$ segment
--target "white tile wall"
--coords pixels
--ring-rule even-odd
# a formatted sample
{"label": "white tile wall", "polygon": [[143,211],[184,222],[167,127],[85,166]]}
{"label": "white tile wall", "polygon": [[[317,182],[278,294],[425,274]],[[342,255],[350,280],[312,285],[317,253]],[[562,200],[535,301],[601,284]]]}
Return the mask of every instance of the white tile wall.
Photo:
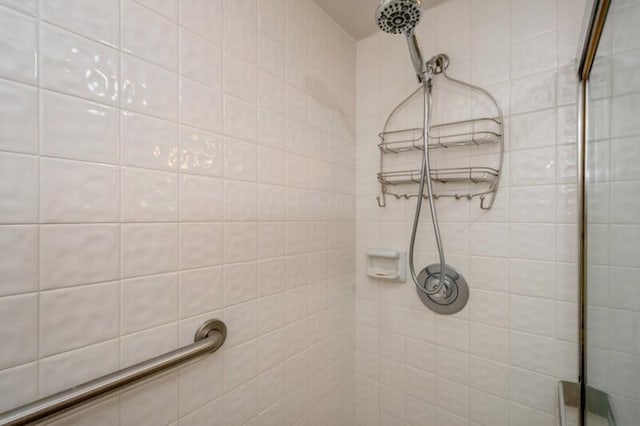
{"label": "white tile wall", "polygon": [[[603,31],[604,43],[598,54],[596,70],[598,84],[588,93],[591,104],[611,106],[608,110],[604,108],[589,113],[594,126],[593,136],[588,146],[592,156],[587,194],[590,198],[588,221],[593,233],[588,236],[589,246],[594,255],[589,257],[587,277],[589,313],[603,324],[588,321],[588,353],[587,374],[594,379],[594,386],[609,393],[617,422],[624,424],[636,423],[640,398],[637,373],[640,367],[640,361],[637,335],[639,312],[637,285],[640,263],[638,259],[638,212],[640,207],[634,199],[638,189],[637,154],[639,128],[627,118],[638,109],[638,92],[637,77],[630,67],[639,60],[636,30],[640,8],[637,2],[617,2]],[[609,208],[597,208],[604,204]]]}
{"label": "white tile wall", "polygon": [[353,301],[355,225],[355,42],[310,0],[143,0],[99,1],[57,0],[25,1],[2,0],[0,6],[0,315],[4,320],[0,326],[0,411],[191,342],[194,330],[205,319],[218,316],[228,324],[229,338],[220,352],[72,413],[54,424],[157,425],[353,425]]}
{"label": "white tile wall", "polygon": [[[194,329],[208,316],[225,318],[231,333],[222,352],[74,414],[73,421],[106,424],[354,424],[381,424],[544,424],[554,421],[554,381],[575,376],[575,338],[568,320],[575,312],[574,186],[575,100],[571,67],[583,2],[493,0],[479,7],[471,0],[452,0],[427,12],[419,29],[427,57],[441,50],[452,56],[451,74],[484,85],[498,97],[507,117],[507,151],[503,187],[493,211],[482,215],[475,204],[439,204],[450,261],[464,271],[472,286],[470,306],[454,318],[436,317],[419,303],[411,285],[382,284],[365,277],[361,270],[363,249],[372,245],[405,248],[413,205],[393,200],[384,211],[375,207],[377,154],[375,136],[387,112],[414,84],[402,39],[377,34],[357,44],[357,127],[356,117],[355,43],[310,1],[278,0],[127,0],[120,2],[41,1],[37,2],[0,1],[0,87],[1,163],[0,246],[7,255],[0,262],[0,308],[19,320],[0,334],[18,350],[1,352],[0,390],[21,389],[2,401],[3,409],[189,342]],[[440,118],[482,108],[462,97],[454,109],[439,101]],[[424,226],[419,258],[433,259],[433,240]],[[66,328],[60,338],[44,333],[52,324]],[[613,172],[625,176],[636,172],[617,161]],[[620,235],[635,231],[634,222],[611,230]],[[624,110],[636,100],[626,97],[610,107]],[[91,313],[99,325],[77,329]],[[351,291],[353,266],[357,267],[355,307]],[[621,266],[636,266],[633,258],[621,256]],[[356,259],[352,255],[357,218]],[[629,189],[619,185],[611,196]],[[627,148],[611,155],[630,155]]]}
{"label": "white tile wall", "polygon": [[[357,83],[357,126],[356,349],[356,423],[363,425],[554,425],[557,379],[577,379],[576,317],[577,285],[575,240],[575,148],[576,132],[573,66],[578,27],[582,18],[583,2],[499,0],[484,1],[450,0],[427,11],[417,31],[426,57],[442,52],[450,55],[450,74],[480,84],[496,96],[505,114],[506,145],[504,175],[493,211],[481,212],[477,202],[437,200],[437,207],[449,263],[463,270],[472,291],[466,309],[451,317],[438,316],[428,311],[420,302],[410,278],[403,284],[377,281],[364,275],[364,250],[372,246],[406,250],[415,201],[388,199],[384,210],[376,206],[378,161],[377,136],[389,111],[416,86],[404,39],[379,33],[358,42]],[[465,119],[468,114],[484,115],[485,104],[463,96],[440,78],[436,78],[435,120]],[[426,265],[437,260],[428,213],[423,213],[418,244],[417,265]],[[409,108],[400,121],[409,125],[421,118],[420,102]],[[466,163],[485,161],[487,152],[469,155],[461,154]],[[398,160],[401,166],[411,161],[408,157]]]}

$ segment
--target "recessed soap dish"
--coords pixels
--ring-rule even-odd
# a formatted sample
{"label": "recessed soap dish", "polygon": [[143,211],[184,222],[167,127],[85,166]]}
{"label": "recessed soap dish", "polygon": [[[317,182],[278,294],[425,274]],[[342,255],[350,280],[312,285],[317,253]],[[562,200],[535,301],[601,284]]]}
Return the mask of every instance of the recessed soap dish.
{"label": "recessed soap dish", "polygon": [[404,282],[406,281],[406,252],[402,251],[387,249],[366,249],[367,261],[367,275],[374,278]]}

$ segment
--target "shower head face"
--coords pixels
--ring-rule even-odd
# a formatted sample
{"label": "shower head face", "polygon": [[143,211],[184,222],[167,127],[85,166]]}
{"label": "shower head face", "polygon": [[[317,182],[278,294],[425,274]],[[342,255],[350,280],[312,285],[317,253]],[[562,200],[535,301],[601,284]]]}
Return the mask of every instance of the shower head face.
{"label": "shower head face", "polygon": [[422,9],[420,0],[382,0],[376,11],[376,19],[378,27],[385,32],[393,34],[403,34],[407,35],[411,34],[421,18],[422,13]]}

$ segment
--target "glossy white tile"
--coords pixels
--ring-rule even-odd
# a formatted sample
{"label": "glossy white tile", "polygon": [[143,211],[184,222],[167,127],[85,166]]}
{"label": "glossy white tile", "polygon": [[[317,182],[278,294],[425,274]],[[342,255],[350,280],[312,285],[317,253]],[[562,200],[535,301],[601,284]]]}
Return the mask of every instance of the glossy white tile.
{"label": "glossy white tile", "polygon": [[308,242],[309,240],[307,223],[302,222],[287,222],[286,227],[285,241],[286,247],[286,253],[295,255],[296,254],[306,253],[308,250]]}
{"label": "glossy white tile", "polygon": [[5,254],[0,261],[0,295],[5,296],[14,294],[29,293],[38,290],[38,230],[36,226],[4,226],[0,228],[0,249]]}
{"label": "glossy white tile", "polygon": [[257,185],[254,183],[234,181],[225,181],[224,188],[225,195],[224,202],[224,215],[225,221],[253,221],[257,220],[258,212]]}
{"label": "glossy white tile", "polygon": [[508,245],[508,226],[505,224],[498,223],[494,224],[475,224],[471,226],[470,236],[470,253],[475,255],[488,256],[506,256],[509,250]]}
{"label": "glossy white tile", "polygon": [[121,147],[121,160],[123,164],[133,166],[165,170],[176,170],[178,160],[178,127],[173,123],[144,115],[128,112],[122,112],[121,117],[122,134]]}
{"label": "glossy white tile", "polygon": [[224,94],[224,128],[225,134],[236,138],[252,142],[256,142],[257,134],[257,114],[255,104],[250,103],[238,98]]}
{"label": "glossy white tile", "polygon": [[276,112],[283,113],[285,112],[285,85],[283,81],[264,71],[260,70],[258,74],[258,104],[261,108],[265,108]]}
{"label": "glossy white tile", "polygon": [[1,4],[6,6],[23,12],[29,14],[33,16],[37,15],[38,5],[37,0],[2,0],[0,3]]}
{"label": "glossy white tile", "polygon": [[223,14],[224,18],[223,28],[224,36],[224,48],[255,63],[256,59],[257,37],[257,0],[240,0],[233,3],[223,2],[224,10]]}
{"label": "glossy white tile", "polygon": [[258,227],[258,258],[263,259],[282,256],[286,254],[286,227],[284,223],[280,222],[270,222],[266,223],[260,223]]}
{"label": "glossy white tile", "polygon": [[549,31],[537,35],[531,38],[516,42],[511,45],[511,78],[516,78],[553,68],[556,63],[556,41],[558,36],[555,31]]}
{"label": "glossy white tile", "polygon": [[[113,280],[119,278],[119,234],[117,225],[54,225],[40,226],[40,251],[39,255],[40,265],[40,289],[48,289]],[[66,241],[64,245],[59,244],[62,240]]]}
{"label": "glossy white tile", "polygon": [[[223,377],[224,373],[223,356],[222,352],[180,370],[179,382],[179,409],[180,413],[190,412],[206,403],[203,407],[194,412],[187,424],[194,424],[194,425],[211,423],[216,424],[223,424],[222,419],[223,412],[221,397],[224,391],[224,384]],[[183,422],[184,418],[179,421]],[[216,409],[221,410],[216,412]]]}
{"label": "glossy white tile", "polygon": [[555,72],[551,71],[546,71],[512,81],[511,90],[511,113],[523,113],[545,108],[553,107],[555,102]]}
{"label": "glossy white tile", "polygon": [[119,417],[118,400],[113,397],[109,398],[105,398],[105,402],[100,400],[86,406],[76,411],[73,411],[67,415],[61,415],[60,418],[52,422],[51,425],[58,426],[71,423],[73,424],[84,425],[92,424],[101,425],[113,424],[118,421]]}
{"label": "glossy white tile", "polygon": [[284,149],[285,145],[285,119],[283,115],[263,109],[259,109],[258,114],[258,140],[261,145],[270,146],[275,148]]}
{"label": "glossy white tile", "polygon": [[37,22],[33,19],[3,7],[0,11],[0,53],[2,60],[0,63],[0,76],[9,79],[31,84],[36,84],[37,72]]}
{"label": "glossy white tile", "polygon": [[551,223],[555,221],[556,217],[556,186],[536,186],[534,187],[518,187],[512,189],[509,197],[511,217],[511,222],[534,222]]}
{"label": "glossy white tile", "polygon": [[126,224],[121,226],[121,241],[122,261],[121,270],[122,277],[130,277],[175,271],[178,265],[178,226],[174,224]]}
{"label": "glossy white tile", "polygon": [[177,323],[171,323],[124,336],[121,339],[122,354],[121,359],[121,364],[123,367],[132,365],[136,363],[170,351],[177,347],[177,335],[178,337]]}
{"label": "glossy white tile", "polygon": [[[355,411],[353,384],[353,283],[355,129],[355,43],[319,8],[311,3],[289,4],[282,0],[245,0],[227,4],[219,0],[127,0],[106,3],[72,0],[0,0],[0,20],[10,16],[10,24],[0,32],[0,92],[3,96],[0,143],[4,202],[0,204],[0,248],[7,252],[0,264],[0,304],[20,297],[33,300],[36,312],[31,321],[19,321],[20,335],[30,339],[29,345],[12,344],[21,356],[0,367],[0,391],[20,387],[0,404],[5,409],[188,344],[197,326],[207,318],[225,319],[230,331],[224,350],[127,391],[119,397],[91,404],[56,420],[54,424],[212,425],[350,424]],[[59,336],[45,331],[52,327],[66,330]],[[291,88],[287,103],[285,77]],[[290,117],[288,134],[285,113]]]}
{"label": "glossy white tile", "polygon": [[266,35],[260,32],[258,42],[258,64],[259,68],[266,71],[279,79],[284,80],[285,76],[285,47],[283,42]]}
{"label": "glossy white tile", "polygon": [[504,426],[509,425],[509,407],[508,400],[499,398],[484,392],[473,390],[470,393],[470,419],[480,424],[488,424]]}
{"label": "glossy white tile", "polygon": [[121,84],[119,67],[120,59],[117,51],[99,43],[90,41],[86,39],[48,24],[41,24],[40,29],[40,54],[39,59],[40,83],[42,87],[111,105],[117,105],[120,95],[119,83]]}
{"label": "glossy white tile", "polygon": [[144,5],[149,8],[166,17],[173,21],[177,21],[178,19],[179,4],[177,0],[135,0],[139,3]]}
{"label": "glossy white tile", "polygon": [[222,86],[222,51],[221,46],[187,30],[181,28],[180,33],[180,73],[186,76],[209,86],[220,89]]}
{"label": "glossy white tile", "polygon": [[38,346],[37,339],[38,303],[36,294],[3,297],[0,301],[0,312],[3,318],[11,318],[11,321],[5,321],[0,327],[0,336],[6,344],[6,348],[0,356],[0,368],[8,368],[23,364],[36,359]]}
{"label": "glossy white tile", "polygon": [[[45,292],[41,294],[39,302],[39,348],[40,356],[47,356],[111,339],[118,336],[120,329],[119,315],[120,287],[118,281],[104,284],[89,285]],[[51,330],[59,330],[53,334]]]}
{"label": "glossy white tile", "polygon": [[511,38],[516,41],[530,37],[550,29],[556,24],[556,13],[555,2],[547,0],[536,2],[536,4],[524,2],[520,4],[515,5],[511,12],[512,25]]}
{"label": "glossy white tile", "polygon": [[118,47],[120,39],[119,30],[120,4],[113,2],[70,0],[47,0],[41,2],[40,9],[40,15],[41,19],[51,22],[59,26],[114,47]]}
{"label": "glossy white tile", "polygon": [[145,114],[151,115],[168,120],[176,121],[178,117],[179,96],[178,91],[178,75],[168,70],[141,60],[129,55],[122,55],[122,86],[121,107]]}
{"label": "glossy white tile", "polygon": [[127,168],[121,168],[122,184],[121,188],[122,212],[122,220],[128,222],[167,222],[176,220],[178,212],[178,178],[176,174],[139,169]]}
{"label": "glossy white tile", "polygon": [[0,371],[0,391],[5,396],[0,403],[0,409],[4,410],[8,410],[36,399],[38,395],[37,384],[38,378],[37,367],[37,363],[33,362],[34,363],[24,364],[17,367]]}
{"label": "glossy white tile", "polygon": [[285,92],[286,92],[285,100],[286,112],[287,117],[294,119],[300,123],[306,124],[308,116],[308,96],[305,91],[299,89],[287,83]]}
{"label": "glossy white tile", "polygon": [[258,147],[253,143],[245,142],[234,138],[226,137],[224,140],[224,172],[225,178],[252,181],[256,180],[258,173]]}
{"label": "glossy white tile", "polygon": [[40,221],[47,223],[72,222],[112,222],[119,219],[118,207],[119,203],[119,179],[117,167],[113,166],[54,159],[42,159],[40,166]]}
{"label": "glossy white tile", "polygon": [[256,338],[250,341],[229,349],[224,353],[225,363],[224,380],[225,390],[230,390],[252,378],[257,374],[258,368],[258,343]]}
{"label": "glossy white tile", "polygon": [[0,126],[3,130],[0,136],[0,149],[10,151],[35,154],[37,150],[37,133],[38,129],[37,116],[38,101],[37,96],[37,90],[32,87],[4,80],[0,80],[0,97],[5,100],[0,106]]}
{"label": "glossy white tile", "polygon": [[[38,161],[35,156],[31,156],[8,154],[0,154],[0,175],[2,178],[0,181],[0,196],[3,201],[0,205],[0,222],[5,223],[34,223],[38,221],[38,165]],[[19,181],[14,179],[15,176],[20,176]]]}
{"label": "glossy white tile", "polygon": [[258,169],[259,181],[262,183],[275,184],[279,184],[281,185],[285,183],[286,172],[285,163],[285,154],[284,152],[266,147],[258,147]]}
{"label": "glossy white tile", "polygon": [[145,383],[122,394],[120,406],[120,418],[122,423],[127,424],[151,425],[166,421],[170,423],[177,419],[177,403],[178,399],[177,382],[177,374],[173,373],[153,380],[149,383]]}
{"label": "glossy white tile", "polygon": [[530,371],[512,367],[511,370],[511,399],[515,401],[544,412],[553,413],[555,408],[555,400],[553,397],[553,388],[557,385],[554,379]]}
{"label": "glossy white tile", "polygon": [[552,375],[555,373],[556,363],[556,346],[553,338],[529,335],[513,331],[510,335],[510,344],[513,364],[519,367],[524,368],[545,374]]}
{"label": "glossy white tile", "polygon": [[520,115],[516,115],[511,118],[511,148],[515,150],[520,149],[536,148],[555,145],[556,139],[555,110],[551,109],[544,110]]}
{"label": "glossy white tile", "polygon": [[258,332],[258,310],[256,301],[251,301],[241,304],[235,305],[225,308],[224,313],[225,322],[236,330],[235,336],[229,336],[227,343],[227,349],[242,343],[249,341],[256,337]]}
{"label": "glossy white tile", "polygon": [[632,24],[633,20],[637,17],[640,12],[637,6],[632,3],[628,3],[630,7],[618,9],[615,14],[615,21],[617,25],[614,28],[611,35],[614,50],[617,51],[631,48],[638,47],[637,43],[634,39],[636,34],[637,34],[635,26]]}
{"label": "glossy white tile", "polygon": [[257,383],[257,379],[254,379],[225,394],[223,398],[224,402],[225,423],[229,425],[240,425],[244,424],[254,416],[257,412],[258,390]]}
{"label": "glossy white tile", "polygon": [[223,127],[222,102],[223,102],[222,93],[215,89],[206,86],[187,78],[180,77],[180,112],[181,122],[191,126],[215,132],[222,132]]}
{"label": "glossy white tile", "polygon": [[476,323],[472,323],[470,327],[470,350],[472,354],[478,355],[486,358],[504,362],[508,362],[509,356],[509,352],[508,333],[507,329],[486,325]]}
{"label": "glossy white tile", "polygon": [[122,281],[122,329],[125,334],[146,329],[173,321],[178,320],[178,303],[177,299],[178,289],[178,277],[176,273],[171,274],[125,280]]}
{"label": "glossy white tile", "polygon": [[262,333],[276,329],[284,325],[285,323],[285,300],[284,293],[282,292],[270,296],[264,297],[259,300],[259,331]]}
{"label": "glossy white tile", "polygon": [[223,272],[221,267],[214,267],[180,272],[180,284],[179,299],[180,313],[181,317],[187,317],[199,314],[215,309],[221,308],[223,301]]}
{"label": "glossy white tile", "polygon": [[511,256],[515,258],[537,260],[555,260],[556,250],[556,246],[555,241],[556,231],[554,226],[550,224],[511,224],[510,229],[509,252]]}
{"label": "glossy white tile", "polygon": [[266,408],[286,395],[286,371],[284,365],[280,365],[265,372],[259,376],[258,381],[259,391],[258,396],[260,409]]}
{"label": "glossy white tile", "polygon": [[277,220],[281,221],[285,221],[285,190],[283,187],[272,185],[259,185],[259,201],[258,199],[259,216],[260,220],[271,221]]}
{"label": "glossy white tile", "polygon": [[504,327],[508,326],[509,320],[509,306],[508,295],[505,293],[480,290],[472,291],[476,303],[469,307],[469,319],[482,323]]}
{"label": "glossy white tile", "polygon": [[610,227],[611,243],[611,265],[640,268],[640,262],[635,251],[635,243],[636,239],[640,233],[640,227],[636,225],[615,225]]}
{"label": "glossy white tile", "polygon": [[539,148],[534,150],[516,151],[511,153],[511,184],[515,186],[550,184],[555,183],[556,173],[556,153],[555,148]]}
{"label": "glossy white tile", "polygon": [[285,36],[285,0],[269,0],[267,1],[259,1],[258,18],[258,25],[260,30],[268,34],[278,40],[283,41]]}
{"label": "glossy white tile", "polygon": [[118,111],[114,108],[74,97],[43,90],[40,94],[40,152],[45,155],[50,156],[115,164],[118,159],[119,126]]}
{"label": "glossy white tile", "polygon": [[555,303],[551,300],[537,298],[517,296],[511,296],[511,327],[514,329],[546,336],[553,337],[555,329],[555,315],[549,315],[555,311]]}
{"label": "glossy white tile", "polygon": [[257,69],[254,64],[246,60],[241,57],[225,51],[223,54],[223,86],[225,92],[250,102],[255,102],[257,90]]}
{"label": "glossy white tile", "polygon": [[223,161],[222,148],[222,139],[219,135],[193,128],[182,127],[180,140],[181,162],[181,169],[189,173],[217,176],[222,175],[222,165]]}
{"label": "glossy white tile", "polygon": [[[612,180],[635,180],[640,179],[640,174],[635,166],[636,162],[640,157],[640,150],[638,146],[636,138],[623,138],[613,140],[611,144],[611,169],[610,171]],[[605,162],[594,162],[594,167],[598,172],[608,170]]]}
{"label": "glossy white tile", "polygon": [[309,9],[306,4],[296,3],[286,3],[285,12],[285,18],[291,25],[285,35],[286,48],[296,54],[304,54],[306,45],[307,36],[306,32],[309,15],[308,12]]}
{"label": "glossy white tile", "polygon": [[123,4],[122,17],[122,50],[153,63],[175,71],[178,64],[178,29],[177,24],[130,0],[125,0]]}
{"label": "glossy white tile", "polygon": [[180,178],[180,211],[181,221],[217,221],[222,220],[223,214],[223,185],[220,179],[205,177],[182,175]]}
{"label": "glossy white tile", "polygon": [[222,263],[223,245],[223,235],[222,224],[216,223],[186,223],[180,225],[180,265],[181,269],[186,269],[218,265]]}
{"label": "glossy white tile", "polygon": [[222,40],[222,12],[223,4],[222,0],[187,0],[179,2],[180,9],[181,25],[190,30],[216,43],[221,44]]}
{"label": "glossy white tile", "polygon": [[271,260],[261,261],[259,264],[259,292],[261,296],[265,296],[271,294],[284,290],[285,286],[285,261],[281,259],[273,259]]}
{"label": "glossy white tile", "polygon": [[256,258],[257,254],[257,224],[249,222],[242,223],[225,223],[224,228],[224,262],[236,262],[252,260]]}

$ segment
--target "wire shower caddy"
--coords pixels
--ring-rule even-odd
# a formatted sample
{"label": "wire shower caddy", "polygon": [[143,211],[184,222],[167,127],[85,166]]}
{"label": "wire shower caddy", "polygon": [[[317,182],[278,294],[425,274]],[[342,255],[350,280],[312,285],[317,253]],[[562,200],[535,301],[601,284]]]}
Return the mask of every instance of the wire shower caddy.
{"label": "wire shower caddy", "polygon": [[[449,60],[445,54],[435,56],[436,67],[432,70],[434,74],[442,74],[446,80],[486,96],[495,107],[497,115],[432,125],[428,130],[428,149],[454,150],[461,147],[477,147],[487,145],[499,145],[497,166],[493,167],[482,165],[463,167],[431,168],[430,179],[438,185],[438,190],[433,195],[434,199],[442,198],[450,198],[471,200],[479,197],[481,209],[488,210],[492,208],[498,190],[503,163],[504,151],[504,121],[501,109],[495,98],[485,89],[451,77],[446,74]],[[390,195],[398,199],[407,199],[419,196],[417,192],[407,192],[407,186],[420,183],[421,169],[386,170],[385,156],[423,150],[423,128],[388,129],[392,119],[413,97],[423,89],[422,84],[394,108],[386,119],[383,130],[379,135],[380,166],[377,178],[381,186],[381,195],[376,198],[380,207],[386,207],[386,196]],[[467,185],[464,191],[459,191],[461,185]],[[423,198],[428,199],[429,195],[424,194]]]}

